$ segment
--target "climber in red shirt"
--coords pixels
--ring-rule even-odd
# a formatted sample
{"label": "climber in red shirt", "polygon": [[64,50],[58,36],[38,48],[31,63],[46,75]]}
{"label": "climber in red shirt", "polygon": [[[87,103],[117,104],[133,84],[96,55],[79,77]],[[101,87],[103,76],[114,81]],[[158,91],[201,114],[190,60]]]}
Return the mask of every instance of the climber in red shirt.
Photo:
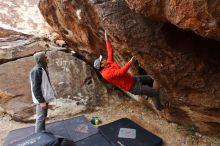
{"label": "climber in red shirt", "polygon": [[146,75],[137,76],[133,76],[128,73],[128,71],[133,62],[135,61],[134,57],[133,57],[122,67],[119,66],[119,65],[114,62],[113,54],[113,50],[110,41],[108,40],[106,32],[105,33],[105,38],[107,49],[108,55],[107,60],[102,58],[101,54],[100,57],[94,61],[94,68],[99,71],[103,78],[109,82],[119,87],[136,95],[145,95],[150,96],[155,106],[158,110],[162,110],[164,108],[163,107],[160,102],[159,95],[159,94],[156,90],[152,88],[153,82],[154,82],[152,78]]}

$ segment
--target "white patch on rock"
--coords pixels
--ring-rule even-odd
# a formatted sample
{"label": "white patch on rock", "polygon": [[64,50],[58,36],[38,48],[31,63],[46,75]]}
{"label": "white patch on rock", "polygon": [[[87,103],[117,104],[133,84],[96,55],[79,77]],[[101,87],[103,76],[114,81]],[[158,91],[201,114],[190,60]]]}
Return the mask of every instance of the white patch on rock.
{"label": "white patch on rock", "polygon": [[58,46],[62,47],[66,45],[66,42],[63,40],[56,40],[56,42],[55,42]]}
{"label": "white patch on rock", "polygon": [[76,52],[72,50],[71,53],[72,55],[76,54]]}
{"label": "white patch on rock", "polygon": [[76,12],[78,19],[81,20],[81,15],[80,17],[81,11],[81,9],[78,9]]}
{"label": "white patch on rock", "polygon": [[60,85],[64,84],[64,82],[59,82],[58,85]]}

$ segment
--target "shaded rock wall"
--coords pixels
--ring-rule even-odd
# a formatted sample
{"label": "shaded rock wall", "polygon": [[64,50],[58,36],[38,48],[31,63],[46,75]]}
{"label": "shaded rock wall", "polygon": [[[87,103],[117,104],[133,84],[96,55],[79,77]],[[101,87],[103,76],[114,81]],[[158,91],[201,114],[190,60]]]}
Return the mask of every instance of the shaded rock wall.
{"label": "shaded rock wall", "polygon": [[216,0],[195,0],[197,1],[187,0],[182,1],[180,0],[163,0],[159,1],[151,0],[145,1],[147,0],[126,0],[126,1],[131,9],[136,11],[138,13],[142,14],[147,17],[160,21],[167,22],[171,23],[183,29],[190,30],[191,30],[200,35],[204,37],[207,37],[215,39],[219,41],[220,41],[220,34],[219,36],[220,28],[220,1]]}
{"label": "shaded rock wall", "polygon": [[[98,56],[100,52],[105,52],[105,48],[99,49],[104,46],[102,38],[100,34],[100,28],[104,28],[108,33],[114,47],[114,55],[116,62],[122,65],[129,60],[132,55],[136,56],[139,62],[144,69],[157,80],[161,83],[161,98],[166,107],[165,111],[161,113],[168,120],[184,124],[193,127],[201,132],[214,135],[219,133],[220,129],[220,98],[219,77],[220,71],[219,46],[219,42],[212,40],[202,38],[191,32],[184,31],[172,25],[163,23],[167,22],[167,18],[163,15],[160,9],[165,5],[153,3],[152,6],[155,10],[150,11],[152,16],[157,16],[157,21],[137,13],[130,9],[125,0],[117,0],[113,1],[107,0],[90,0],[80,1],[76,0],[70,1],[69,0],[63,1],[41,0],[39,6],[43,15],[49,24],[61,35],[62,35],[72,48],[83,56],[92,64],[94,58]],[[140,7],[138,1],[127,1],[132,8]],[[203,35],[201,32],[202,36],[213,36],[217,40],[218,33],[207,34]],[[205,32],[204,28],[196,27],[200,29],[197,29]],[[144,4],[142,14],[144,12]],[[154,1],[148,1],[149,3]]]}

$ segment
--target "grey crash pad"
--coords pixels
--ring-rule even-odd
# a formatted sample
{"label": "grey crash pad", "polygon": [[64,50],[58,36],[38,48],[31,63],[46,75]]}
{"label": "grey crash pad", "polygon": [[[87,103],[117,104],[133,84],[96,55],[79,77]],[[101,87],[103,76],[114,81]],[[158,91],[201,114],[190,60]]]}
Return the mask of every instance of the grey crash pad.
{"label": "grey crash pad", "polygon": [[[69,139],[73,140],[75,142],[79,141],[86,138],[90,136],[98,133],[98,131],[88,120],[85,116],[79,116],[70,119],[59,121],[47,124],[46,126],[46,130],[49,132],[53,133],[55,135],[63,137]],[[3,146],[8,146],[14,143],[15,142],[25,138],[30,135],[34,133],[34,126],[30,127],[19,129],[14,130],[10,132],[9,133],[4,142]]]}

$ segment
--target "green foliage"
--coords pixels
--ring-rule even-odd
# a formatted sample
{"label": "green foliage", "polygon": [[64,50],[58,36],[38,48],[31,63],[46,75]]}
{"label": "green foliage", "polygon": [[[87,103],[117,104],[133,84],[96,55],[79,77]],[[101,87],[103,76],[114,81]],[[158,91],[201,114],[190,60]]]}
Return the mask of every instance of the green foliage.
{"label": "green foliage", "polygon": [[145,111],[147,112],[151,112],[154,111],[150,108],[146,107]]}

